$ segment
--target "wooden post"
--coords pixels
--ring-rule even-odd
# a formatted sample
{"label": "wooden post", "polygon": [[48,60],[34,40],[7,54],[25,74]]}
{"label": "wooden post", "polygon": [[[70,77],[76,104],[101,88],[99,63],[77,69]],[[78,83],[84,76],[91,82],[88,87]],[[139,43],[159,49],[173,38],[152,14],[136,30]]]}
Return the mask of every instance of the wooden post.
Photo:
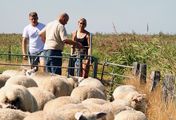
{"label": "wooden post", "polygon": [[133,62],[133,70],[132,71],[133,75],[138,76],[139,75],[139,71],[140,65],[138,62]]}
{"label": "wooden post", "polygon": [[162,88],[162,97],[165,102],[167,102],[171,100],[171,101],[176,99],[176,91],[175,80],[175,76],[173,75],[169,75],[171,74],[167,75],[164,77]]}
{"label": "wooden post", "polygon": [[8,61],[12,62],[11,61],[11,45],[9,45],[8,54]]}
{"label": "wooden post", "polygon": [[[90,58],[93,59],[94,59],[94,63],[93,72],[93,78],[97,78],[97,74],[98,66],[98,59],[94,57]],[[90,62],[91,62],[91,61],[90,60]]]}
{"label": "wooden post", "polygon": [[145,64],[140,64],[139,75],[140,82],[141,84],[145,84],[146,83],[147,69],[147,65]]}
{"label": "wooden post", "polygon": [[103,79],[104,71],[106,63],[106,60],[103,65],[101,76],[101,82]]}
{"label": "wooden post", "polygon": [[160,71],[152,71],[151,75],[150,76],[151,81],[152,79],[152,83],[151,90],[149,91],[153,91],[156,87],[158,83],[160,80]]}

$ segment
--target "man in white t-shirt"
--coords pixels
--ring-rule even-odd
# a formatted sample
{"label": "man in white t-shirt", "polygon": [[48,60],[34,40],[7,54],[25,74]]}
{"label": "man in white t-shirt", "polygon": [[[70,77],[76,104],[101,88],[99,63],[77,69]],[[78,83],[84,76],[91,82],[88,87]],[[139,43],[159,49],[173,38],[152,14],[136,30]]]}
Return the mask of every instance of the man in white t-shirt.
{"label": "man in white t-shirt", "polygon": [[30,24],[25,27],[23,31],[22,38],[23,36],[22,43],[22,47],[23,59],[26,60],[27,60],[27,56],[29,56],[29,61],[31,65],[31,69],[32,68],[36,66],[36,67],[38,71],[38,67],[37,66],[39,62],[39,57],[36,55],[41,55],[42,50],[43,52],[44,43],[38,33],[45,27],[45,25],[39,22],[38,21],[38,16],[36,12],[30,12],[29,14],[29,18]]}

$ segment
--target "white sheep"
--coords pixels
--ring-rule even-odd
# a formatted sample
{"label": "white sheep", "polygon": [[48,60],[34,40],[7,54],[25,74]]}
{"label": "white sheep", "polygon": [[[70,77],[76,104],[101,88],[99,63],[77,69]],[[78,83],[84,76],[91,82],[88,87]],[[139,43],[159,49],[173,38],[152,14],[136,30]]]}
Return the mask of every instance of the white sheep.
{"label": "white sheep", "polygon": [[43,90],[38,87],[32,87],[28,88],[29,92],[32,94],[36,101],[38,106],[38,110],[42,110],[45,104],[46,103],[51,100],[55,98],[55,96],[50,92]]}
{"label": "white sheep", "polygon": [[65,96],[66,96],[70,95],[73,89],[77,83],[77,81],[74,81],[77,79],[68,78],[64,76],[56,75],[48,74],[49,73],[45,74],[37,74],[30,77],[33,78],[35,80],[39,87],[43,89],[53,93],[56,97]]}
{"label": "white sheep", "polygon": [[2,75],[7,75],[11,77],[13,76],[20,75],[26,75],[26,70],[6,70],[2,72]]}
{"label": "white sheep", "polygon": [[62,96],[57,98],[56,98],[47,102],[44,107],[43,110],[44,111],[46,111],[48,113],[52,112],[63,106],[67,104],[72,104],[70,103],[75,104],[79,103],[79,101],[69,96]]}
{"label": "white sheep", "polygon": [[15,75],[17,76],[13,76],[11,77],[7,80],[5,85],[11,85],[12,84],[17,85],[21,85],[27,88],[30,87],[37,87],[38,86],[36,82],[31,78],[23,75]]}
{"label": "white sheep", "polygon": [[84,79],[80,81],[79,80],[79,85],[77,86],[90,86],[95,87],[99,89],[104,92],[105,92],[105,87],[98,79],[90,77],[89,77],[85,79]]}
{"label": "white sheep", "polygon": [[81,104],[69,104],[65,105],[55,111],[54,112],[53,114],[57,116],[58,116],[64,120],[95,120],[99,119],[100,120],[104,120],[99,118],[104,118],[105,115],[106,117],[106,113],[102,112],[97,113],[97,112],[95,113],[90,111],[85,107]]}
{"label": "white sheep", "polygon": [[123,111],[115,115],[115,119],[113,120],[147,120],[147,118],[143,112],[134,110],[126,110],[124,111]]}
{"label": "white sheep", "polygon": [[11,76],[7,75],[0,74],[0,88],[4,86],[6,82],[10,77]]}
{"label": "white sheep", "polygon": [[75,88],[74,88],[71,94],[71,98],[72,97],[79,100],[80,102],[86,99],[91,98],[98,98],[106,100],[104,99],[106,99],[106,95],[99,89],[95,87],[87,86],[80,86]]}
{"label": "white sheep", "polygon": [[87,99],[83,101],[82,100],[82,104],[92,112],[102,112],[106,113],[106,119],[109,120],[114,120],[114,115],[124,110],[133,109],[129,107],[124,105],[119,104],[115,104],[111,102],[107,101],[102,101],[101,99],[93,98],[89,98],[91,99]]}
{"label": "white sheep", "polygon": [[44,120],[44,115],[45,115],[43,111],[38,111],[34,112],[25,117],[23,120]]}
{"label": "white sheep", "polygon": [[86,99],[80,103],[85,104],[95,104],[102,105],[106,103],[110,103],[109,102],[103,99],[95,98],[90,98]]}
{"label": "white sheep", "polygon": [[36,111],[38,112],[34,112],[25,117],[23,120],[66,120],[63,118],[59,118],[61,117],[54,115],[56,114],[48,114],[43,111]]}
{"label": "white sheep", "polygon": [[114,90],[113,95],[114,99],[117,100],[119,99],[126,100],[124,101],[130,105],[129,107],[133,107],[135,109],[140,111],[145,112],[147,106],[145,105],[147,105],[146,102],[146,94],[141,94],[137,91],[135,87],[131,85],[123,85],[119,86]]}
{"label": "white sheep", "polygon": [[38,108],[36,101],[29,91],[24,86],[18,85],[7,85],[9,86],[5,86],[0,89],[0,101],[2,108],[8,107],[9,108],[19,109],[25,111],[33,112],[39,109]]}
{"label": "white sheep", "polygon": [[29,113],[21,111],[21,110],[10,109],[8,108],[3,108],[5,109],[0,109],[0,120],[23,120]]}

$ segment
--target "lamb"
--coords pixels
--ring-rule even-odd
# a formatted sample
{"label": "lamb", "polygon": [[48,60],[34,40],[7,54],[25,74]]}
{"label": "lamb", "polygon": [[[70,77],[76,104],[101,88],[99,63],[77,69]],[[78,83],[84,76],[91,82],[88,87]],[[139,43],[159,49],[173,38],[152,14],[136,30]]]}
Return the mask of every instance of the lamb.
{"label": "lamb", "polygon": [[81,81],[80,81],[78,86],[90,86],[95,87],[99,89],[104,92],[105,92],[105,87],[99,80],[94,78],[89,77],[85,79],[84,79]]}
{"label": "lamb", "polygon": [[33,78],[41,89],[43,89],[53,93],[55,96],[56,97],[65,96],[69,96],[71,93],[76,84],[77,81],[74,81],[77,79],[67,78],[64,76],[55,75],[47,74],[41,75],[43,74],[39,75],[40,74],[32,76],[30,77]]}
{"label": "lamb", "polygon": [[98,98],[106,100],[104,99],[106,99],[106,95],[99,89],[94,87],[88,86],[78,86],[80,87],[76,87],[75,90],[74,88],[71,94],[71,98],[72,97],[79,100],[80,102],[88,98]]}
{"label": "lamb", "polygon": [[0,88],[4,86],[6,82],[10,77],[11,76],[7,75],[0,74]]}
{"label": "lamb", "polygon": [[124,100],[131,105],[129,106],[132,107],[137,110],[144,112],[145,112],[147,106],[146,105],[146,96],[147,95],[138,93],[135,87],[131,85],[122,85],[118,87],[114,90],[113,95],[113,96],[115,100],[120,99]]}
{"label": "lamb", "polygon": [[28,90],[24,86],[18,85],[7,85],[9,86],[5,86],[0,89],[0,101],[2,108],[7,108],[5,107],[10,108],[19,109],[23,111],[26,111],[33,112],[39,109],[38,108],[38,107],[36,102],[34,98]]}
{"label": "lamb", "polygon": [[55,98],[55,96],[50,92],[43,90],[38,87],[32,87],[28,88],[29,92],[32,94],[36,101],[38,106],[38,110],[42,110],[45,104],[46,103],[51,100]]}
{"label": "lamb", "polygon": [[9,85],[13,84],[17,85],[21,85],[27,88],[30,87],[37,87],[38,86],[36,82],[31,78],[23,75],[15,75],[17,76],[12,76],[12,77],[8,79],[5,85]]}
{"label": "lamb", "polygon": [[29,113],[21,111],[22,110],[17,110],[6,108],[2,109],[1,107],[0,112],[0,120],[23,120]]}
{"label": "lamb", "polygon": [[144,113],[140,112],[141,111],[131,110],[126,110],[124,111],[123,111],[115,115],[115,119],[113,120],[147,120],[147,118]]}
{"label": "lamb", "polygon": [[51,100],[45,104],[44,109],[43,107],[43,111],[45,111],[49,113],[50,112],[52,112],[63,106],[67,104],[72,104],[70,103],[75,104],[79,103],[79,101],[69,96],[62,96],[60,97],[59,97],[55,99]]}

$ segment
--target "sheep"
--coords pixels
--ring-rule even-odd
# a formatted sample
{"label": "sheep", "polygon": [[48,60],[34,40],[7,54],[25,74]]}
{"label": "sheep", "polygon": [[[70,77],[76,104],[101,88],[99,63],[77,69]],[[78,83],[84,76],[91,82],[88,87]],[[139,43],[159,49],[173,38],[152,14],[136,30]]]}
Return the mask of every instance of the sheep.
{"label": "sheep", "polygon": [[87,99],[83,101],[82,100],[82,104],[92,112],[102,112],[106,113],[106,119],[109,120],[114,120],[114,115],[124,110],[128,110],[131,109],[129,110],[133,109],[129,107],[124,105],[119,104],[115,104],[111,102],[107,101],[104,101],[100,99],[94,98],[89,98],[91,99]]}
{"label": "sheep", "polygon": [[86,86],[84,85],[89,86],[96,87],[97,88],[104,92],[105,92],[105,87],[99,80],[94,78],[89,77],[85,79],[84,79],[81,81],[79,81],[79,85],[77,86]]}
{"label": "sheep", "polygon": [[131,85],[122,85],[118,87],[114,90],[113,95],[113,96],[115,100],[120,99],[125,100],[128,104],[129,102],[130,107],[132,107],[137,110],[144,112],[146,111],[146,94],[142,94],[138,93],[135,87]]}
{"label": "sheep", "polygon": [[44,115],[45,115],[43,111],[38,111],[34,112],[25,117],[23,120],[44,120]]}
{"label": "sheep", "polygon": [[6,70],[2,72],[2,75],[7,75],[11,77],[13,76],[20,75],[26,75],[26,70]]}
{"label": "sheep", "polygon": [[5,86],[0,89],[0,101],[2,108],[7,108],[5,107],[10,108],[19,109],[23,111],[27,111],[32,112],[36,111],[38,108],[36,101],[29,91],[24,86],[18,85],[7,85],[9,86]]}
{"label": "sheep", "polygon": [[12,77],[8,79],[5,85],[9,85],[13,84],[17,85],[21,85],[27,88],[30,87],[37,87],[38,86],[36,82],[31,78],[23,75],[15,75],[17,76],[12,76]]}
{"label": "sheep", "polygon": [[59,97],[55,99],[48,101],[45,105],[43,109],[43,111],[45,111],[49,113],[50,112],[52,112],[61,107],[67,104],[72,104],[70,103],[75,104],[79,103],[79,101],[69,96],[62,96],[60,97]]}
{"label": "sheep", "polygon": [[65,77],[65,76],[54,75],[48,74],[37,74],[30,77],[33,78],[41,89],[43,89],[53,93],[55,96],[56,97],[65,96],[69,96],[71,93],[76,84],[77,80],[76,82],[75,79]]}
{"label": "sheep", "polygon": [[147,118],[143,112],[134,110],[126,110],[124,111],[123,111],[115,115],[115,119],[113,120],[147,120]]}
{"label": "sheep", "polygon": [[80,102],[88,98],[98,98],[106,100],[104,99],[106,99],[106,95],[99,89],[94,87],[88,86],[81,86],[74,88],[71,94],[71,98],[72,97],[79,100]]}
{"label": "sheep", "polygon": [[68,104],[66,105],[65,105],[55,111],[54,112],[53,114],[57,116],[58,116],[64,120],[96,120],[100,118],[104,118],[102,117],[106,116],[106,113],[102,112],[97,113],[97,112],[95,113],[90,111],[85,107],[81,104]]}
{"label": "sheep", "polygon": [[21,111],[22,110],[17,110],[6,108],[2,109],[1,107],[0,112],[0,120],[23,120],[29,113]]}
{"label": "sheep", "polygon": [[4,86],[6,82],[10,77],[11,76],[7,75],[0,74],[0,88]]}
{"label": "sheep", "polygon": [[85,104],[95,104],[102,105],[106,103],[107,103],[109,102],[103,99],[95,98],[89,98],[87,99],[86,99],[80,103]]}
{"label": "sheep", "polygon": [[50,92],[43,90],[38,87],[32,87],[28,88],[29,91],[33,96],[36,100],[38,106],[38,110],[42,110],[45,104],[46,103],[51,100],[55,98],[55,96]]}
{"label": "sheep", "polygon": [[55,115],[56,114],[48,114],[43,111],[36,111],[38,112],[34,112],[25,117],[23,120],[66,120],[61,118],[60,117]]}

